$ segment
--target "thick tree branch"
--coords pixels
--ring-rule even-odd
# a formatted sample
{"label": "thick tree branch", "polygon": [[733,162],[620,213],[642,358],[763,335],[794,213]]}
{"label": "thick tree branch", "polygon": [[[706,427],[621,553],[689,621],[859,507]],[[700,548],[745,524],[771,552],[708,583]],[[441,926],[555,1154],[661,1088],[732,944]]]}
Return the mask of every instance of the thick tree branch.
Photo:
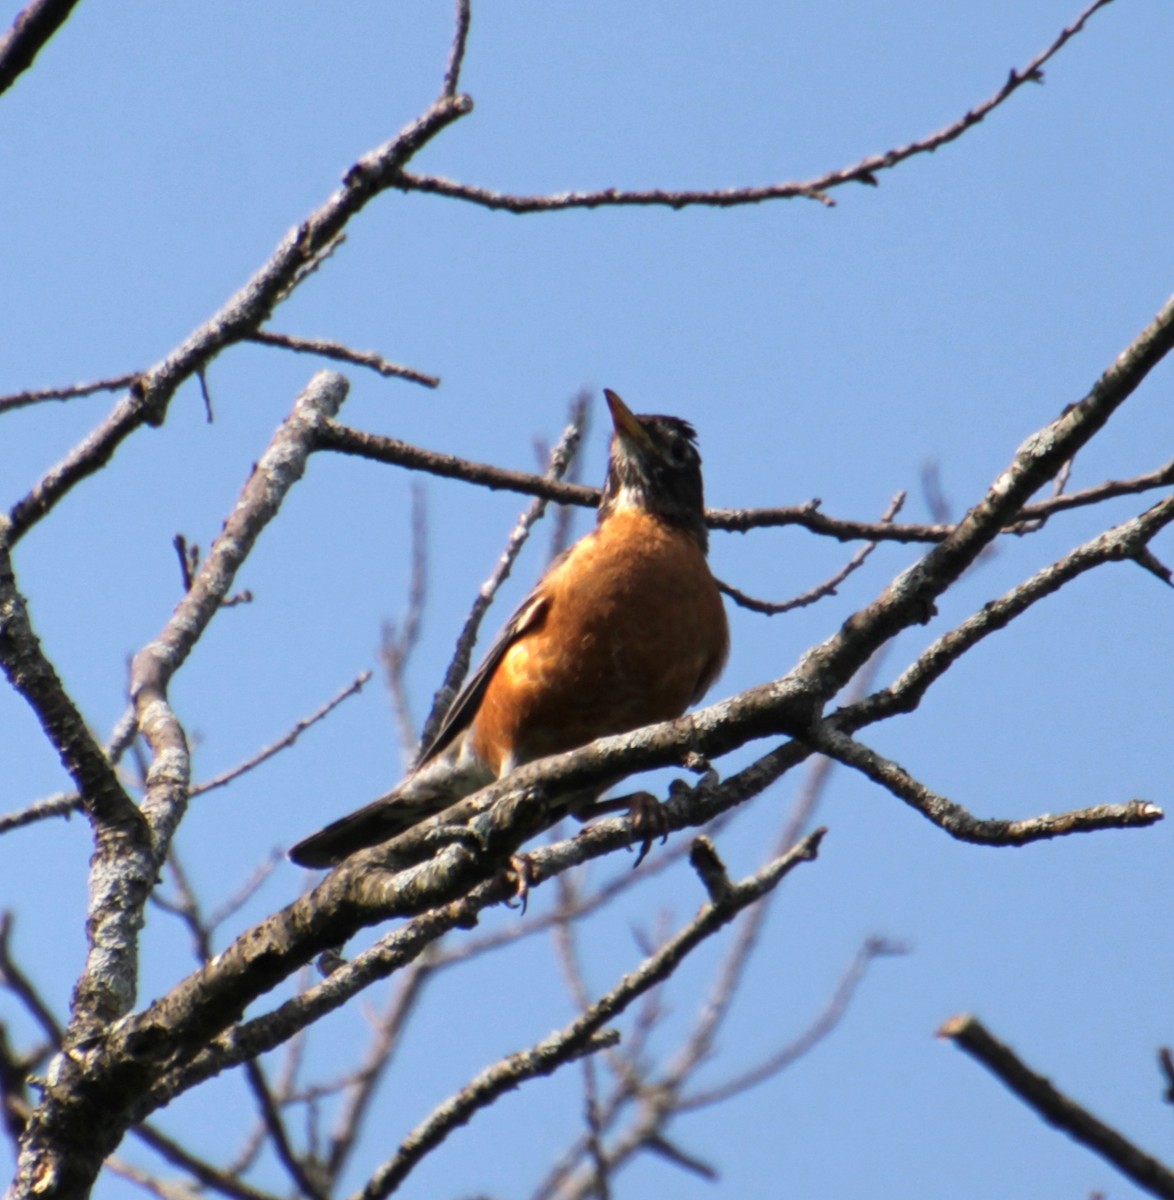
{"label": "thick tree branch", "polygon": [[733,919],[739,912],[773,890],[795,866],[815,858],[825,831],[819,830],[750,877],[725,889],[719,897],[712,897],[694,919],[611,990],[566,1027],[527,1051],[512,1055],[489,1068],[438,1109],[409,1135],[395,1156],[374,1174],[362,1194],[364,1200],[377,1200],[390,1194],[422,1157],[477,1111],[505,1092],[534,1077],[549,1074],[566,1063],[614,1042],[614,1038],[599,1042],[604,1026],[625,1010],[632,1001],[668,977],[694,948]]}
{"label": "thick tree branch", "polygon": [[32,0],[16,17],[12,26],[0,39],[0,93],[6,91],[24,71],[30,67],[40,51],[70,15],[79,0]]}
{"label": "thick tree branch", "polygon": [[891,686],[840,710],[836,718],[841,728],[851,731],[896,714],[914,711],[930,687],[962,656],[990,634],[1000,630],[1031,607],[1086,572],[1110,562],[1138,560],[1154,536],[1174,521],[1174,497],[1167,498],[1134,518],[1089,540],[993,601],[937,639]]}
{"label": "thick tree branch", "polygon": [[123,788],[103,750],[96,742],[32,629],[24,599],[17,588],[3,527],[0,523],[0,665],[14,688],[27,700],[76,785],[92,827],[95,849],[91,862],[87,965],[74,989],[74,1018],[67,1041],[82,1038],[130,1009],[134,1001],[138,967],[137,937],[141,924],[141,911],[154,876],[148,825]]}
{"label": "thick tree branch", "polygon": [[[142,815],[120,792],[134,819],[133,842],[125,832],[127,820],[120,814],[116,825],[104,816],[90,873],[89,953],[74,994],[72,1021],[66,1035],[67,1052],[58,1057],[51,1081],[27,1128],[18,1165],[18,1185],[27,1188],[33,1179],[49,1179],[62,1196],[86,1189],[104,1159],[127,1129],[116,1107],[101,1105],[79,1114],[78,1090],[111,1022],[131,1008],[137,985],[138,937],[146,901],[154,885],[175,828],[186,806],[190,767],[186,737],[167,700],[168,683],[218,609],[242,561],[304,468],[310,449],[309,430],[318,418],[335,415],[346,393],[346,380],[324,371],[312,380],[246,485],[241,498],[185,596],[159,637],[136,656],[132,669],[131,693],[138,722],[153,751]],[[0,626],[21,635],[19,619]],[[123,1065],[137,1075],[133,1054]],[[114,773],[102,755],[101,762],[112,779]],[[79,777],[79,790],[86,797],[86,783]]]}
{"label": "thick tree branch", "polygon": [[239,569],[266,525],[275,517],[289,489],[303,476],[313,444],[313,430],[317,423],[336,414],[347,393],[348,383],[341,375],[323,371],[314,376],[255,467],[237,503],[179,605],[159,635],[134,657],[130,689],[138,725],[154,751],[143,809],[151,825],[160,863],[165,856],[172,835],[187,805],[190,766],[185,735],[167,700],[168,685],[227,596]]}
{"label": "thick tree branch", "polygon": [[[561,482],[527,472],[511,470],[416,446],[396,439],[361,431],[330,421],[321,428],[320,439],[322,448],[490,488],[545,498],[563,505],[596,508],[600,489],[576,483]],[[707,509],[706,522],[710,529],[743,533],[754,529],[796,527],[840,541],[893,542],[904,544],[941,543],[955,531],[955,523],[899,523],[881,520],[873,522],[828,516],[821,511],[818,499],[797,505],[764,509]],[[1090,506],[1121,495],[1139,493],[1174,483],[1174,463],[1129,480],[1111,480],[1084,490],[1027,504],[1004,526],[1004,533],[1022,533],[1055,513]]]}
{"label": "thick tree branch", "polygon": [[1174,1197],[1174,1172],[1059,1091],[1049,1080],[1033,1071],[1006,1045],[998,1040],[973,1016],[963,1015],[949,1019],[939,1030],[939,1036],[949,1039],[986,1067],[1012,1091],[1043,1118],[1098,1154],[1145,1191],[1168,1200]]}

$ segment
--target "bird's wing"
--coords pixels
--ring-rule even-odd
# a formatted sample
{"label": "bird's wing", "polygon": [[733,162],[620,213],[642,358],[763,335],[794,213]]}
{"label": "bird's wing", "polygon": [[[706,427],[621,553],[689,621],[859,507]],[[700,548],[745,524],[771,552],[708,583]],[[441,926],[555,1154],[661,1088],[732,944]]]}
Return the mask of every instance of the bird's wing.
{"label": "bird's wing", "polygon": [[488,654],[450,709],[438,732],[407,778],[388,793],[356,811],[333,822],[296,845],[288,853],[292,861],[306,867],[323,868],[335,865],[354,852],[387,840],[446,807],[456,797],[445,793],[444,789],[413,788],[416,772],[439,754],[472,722],[490,679],[510,647],[543,621],[549,606],[549,597],[540,581],[515,612],[492,646]]}
{"label": "bird's wing", "polygon": [[472,723],[492,677],[510,648],[528,633],[540,627],[547,615],[551,599],[544,585],[549,571],[517,608],[492,645],[485,658],[451,706],[435,736],[420,755],[413,769],[417,770],[444,751],[458,735]]}

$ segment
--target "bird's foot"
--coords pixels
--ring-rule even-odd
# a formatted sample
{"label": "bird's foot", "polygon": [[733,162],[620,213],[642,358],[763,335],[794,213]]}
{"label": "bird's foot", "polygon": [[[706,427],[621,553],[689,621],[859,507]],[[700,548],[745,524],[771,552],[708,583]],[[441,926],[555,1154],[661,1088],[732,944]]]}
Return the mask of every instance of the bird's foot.
{"label": "bird's foot", "polygon": [[628,799],[629,822],[634,835],[641,839],[641,845],[632,869],[639,867],[650,851],[653,841],[658,838],[662,845],[666,843],[670,829],[667,812],[658,797],[647,791],[633,793]]}
{"label": "bird's foot", "polygon": [[531,885],[535,877],[535,871],[533,861],[529,854],[515,852],[510,858],[505,871],[507,879],[512,877],[514,881],[514,894],[505,902],[509,908],[519,907],[519,916],[525,916]]}

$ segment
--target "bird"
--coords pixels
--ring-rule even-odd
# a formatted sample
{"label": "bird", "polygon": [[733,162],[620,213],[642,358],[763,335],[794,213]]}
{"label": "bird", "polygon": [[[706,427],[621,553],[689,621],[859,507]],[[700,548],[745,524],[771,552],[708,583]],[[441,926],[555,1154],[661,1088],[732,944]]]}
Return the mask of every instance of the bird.
{"label": "bird", "polygon": [[[596,739],[679,717],[708,691],[723,669],[729,650],[728,624],[721,594],[709,567],[700,454],[693,425],[675,416],[634,414],[615,391],[604,389],[613,427],[607,471],[594,528],[557,558],[517,608],[404,780],[383,796],[300,841],[288,853],[293,863],[312,868],[332,867],[359,850],[381,844],[526,763],[586,745]],[[586,820],[614,779],[585,793],[556,798],[557,810]]]}

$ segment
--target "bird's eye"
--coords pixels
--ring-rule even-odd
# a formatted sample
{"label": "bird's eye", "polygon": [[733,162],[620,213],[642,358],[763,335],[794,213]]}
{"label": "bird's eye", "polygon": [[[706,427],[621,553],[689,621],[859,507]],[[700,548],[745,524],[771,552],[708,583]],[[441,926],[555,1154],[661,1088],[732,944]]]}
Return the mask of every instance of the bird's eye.
{"label": "bird's eye", "polygon": [[690,460],[690,446],[684,441],[677,439],[671,439],[667,445],[667,456],[672,464],[676,466],[685,466]]}

